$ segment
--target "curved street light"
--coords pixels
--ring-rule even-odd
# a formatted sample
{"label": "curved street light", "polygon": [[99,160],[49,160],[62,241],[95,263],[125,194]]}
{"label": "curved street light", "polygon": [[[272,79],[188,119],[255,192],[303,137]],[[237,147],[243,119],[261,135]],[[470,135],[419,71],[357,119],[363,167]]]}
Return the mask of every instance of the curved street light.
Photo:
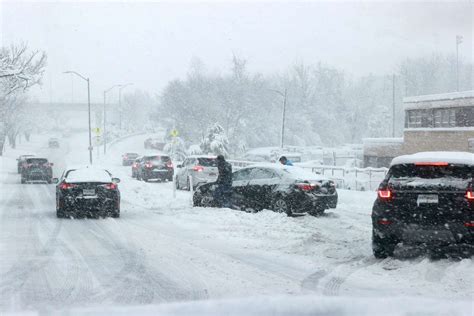
{"label": "curved street light", "polygon": [[88,147],[89,153],[89,157],[91,166],[93,162],[92,157],[92,153],[93,149],[92,145],[91,124],[91,114],[90,93],[90,79],[83,76],[77,72],[73,71],[65,71],[64,74],[73,74],[79,77],[87,82],[88,102],[88,127],[89,134],[88,132],[89,138],[89,149]]}

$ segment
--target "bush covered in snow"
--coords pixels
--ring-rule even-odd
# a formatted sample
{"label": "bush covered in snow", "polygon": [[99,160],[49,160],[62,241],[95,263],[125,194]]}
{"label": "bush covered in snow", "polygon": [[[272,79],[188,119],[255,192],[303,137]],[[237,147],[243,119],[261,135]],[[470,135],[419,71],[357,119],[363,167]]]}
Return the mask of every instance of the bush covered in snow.
{"label": "bush covered in snow", "polygon": [[204,154],[212,154],[217,155],[221,154],[225,156],[229,156],[228,155],[229,142],[224,130],[218,123],[214,123],[214,124],[210,126],[207,130],[207,132],[200,145],[201,149]]}

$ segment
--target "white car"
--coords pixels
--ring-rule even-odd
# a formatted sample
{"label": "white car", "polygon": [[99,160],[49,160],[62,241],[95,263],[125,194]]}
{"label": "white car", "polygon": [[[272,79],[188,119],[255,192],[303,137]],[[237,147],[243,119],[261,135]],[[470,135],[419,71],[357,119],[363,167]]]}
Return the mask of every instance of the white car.
{"label": "white car", "polygon": [[176,179],[176,189],[190,189],[190,181],[189,177],[192,177],[193,188],[195,188],[199,185],[204,183],[213,182],[217,180],[218,173],[216,156],[198,155],[194,155],[186,158],[183,163],[177,166]]}

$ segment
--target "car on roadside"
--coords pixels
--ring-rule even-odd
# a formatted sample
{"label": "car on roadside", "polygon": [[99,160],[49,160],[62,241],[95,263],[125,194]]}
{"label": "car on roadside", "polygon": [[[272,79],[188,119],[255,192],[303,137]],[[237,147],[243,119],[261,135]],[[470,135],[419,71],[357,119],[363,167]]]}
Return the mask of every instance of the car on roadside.
{"label": "car on roadside", "polygon": [[132,164],[135,160],[135,159],[139,157],[139,154],[137,153],[126,153],[122,155],[122,166],[128,166],[132,165]]}
{"label": "car on roadside", "polygon": [[376,258],[385,258],[393,255],[398,244],[422,246],[431,251],[444,253],[453,251],[462,255],[472,253],[474,246],[474,154],[463,152],[422,152],[416,154],[397,157],[392,160],[388,173],[378,188],[378,196],[373,206],[372,215],[372,243],[373,253]]}
{"label": "car on roadside", "polygon": [[[326,178],[298,167],[286,166],[274,164],[253,165],[233,172],[232,197],[232,206],[244,210],[251,209],[255,211],[267,209],[282,213],[286,213],[288,216],[307,213],[315,216],[323,214],[326,209],[337,208],[338,194],[334,182]],[[193,205],[198,206],[214,206],[214,192],[217,187],[216,183],[208,183],[197,187],[193,197]]]}
{"label": "car on roadside", "polygon": [[166,181],[173,181],[174,169],[173,164],[170,157],[168,155],[160,154],[155,154],[153,155],[147,155],[143,156],[137,168],[137,179],[147,182],[151,180]]}
{"label": "car on roadside", "polygon": [[58,148],[60,147],[60,143],[58,138],[50,138],[48,141],[48,147],[51,148]]}
{"label": "car on roadside", "polygon": [[120,217],[120,192],[118,186],[120,179],[112,177],[111,173],[107,170],[88,166],[84,167],[66,169],[63,173],[60,179],[54,179],[56,183],[56,213],[58,218],[77,217],[89,216],[94,217],[103,217],[110,216],[116,218]]}
{"label": "car on roadside", "polygon": [[26,162],[26,159],[29,158],[36,156],[33,154],[26,154],[24,155],[20,155],[17,159],[17,170],[18,174],[21,174],[23,166]]}
{"label": "car on roadside", "polygon": [[137,178],[138,172],[139,167],[142,159],[144,157],[137,157],[133,162],[131,166],[131,174],[132,178]]}
{"label": "car on roadside", "polygon": [[175,180],[177,189],[190,189],[190,176],[192,179],[193,189],[194,189],[201,184],[211,182],[215,182],[217,178],[218,173],[216,156],[198,155],[194,155],[186,157],[182,164],[177,165],[176,178]]}
{"label": "car on roadside", "polygon": [[52,169],[53,163],[50,163],[47,158],[33,157],[27,157],[22,165],[21,172],[21,183],[23,184],[29,182],[43,182],[52,183],[53,174]]}

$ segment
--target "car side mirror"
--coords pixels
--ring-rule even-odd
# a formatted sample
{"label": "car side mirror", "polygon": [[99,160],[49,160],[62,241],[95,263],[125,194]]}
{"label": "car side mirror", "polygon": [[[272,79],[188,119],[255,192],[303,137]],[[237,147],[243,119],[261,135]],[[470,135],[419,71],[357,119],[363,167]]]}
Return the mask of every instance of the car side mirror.
{"label": "car side mirror", "polygon": [[112,178],[112,182],[115,183],[120,183],[121,180],[118,178]]}
{"label": "car side mirror", "polygon": [[57,178],[52,178],[52,182],[55,184],[59,183],[59,179]]}

